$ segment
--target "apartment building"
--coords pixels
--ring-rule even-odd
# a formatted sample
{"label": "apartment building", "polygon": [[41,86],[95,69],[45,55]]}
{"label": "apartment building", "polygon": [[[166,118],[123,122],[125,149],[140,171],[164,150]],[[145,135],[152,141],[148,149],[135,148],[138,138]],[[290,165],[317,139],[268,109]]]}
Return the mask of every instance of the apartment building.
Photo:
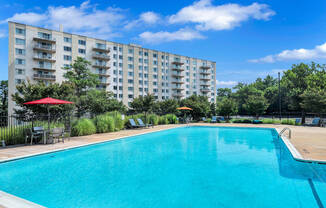
{"label": "apartment building", "polygon": [[[32,83],[44,82],[48,84],[56,82],[61,82],[65,80],[63,76],[65,72],[62,68],[69,65],[78,57],[82,57],[88,60],[92,63],[91,70],[95,73],[99,75],[100,83],[97,88],[113,92],[115,98],[122,101],[126,106],[136,97],[145,95],[149,93],[154,95],[156,99],[161,100],[173,98],[176,99],[182,99],[194,94],[207,96],[208,100],[214,102],[216,98],[216,63],[211,61],[144,48],[135,44],[124,44],[63,32],[62,27],[59,31],[46,29],[13,22],[9,22],[9,36],[8,73],[9,95],[15,93],[16,85],[28,80]],[[15,104],[9,96],[8,111],[12,115]]]}

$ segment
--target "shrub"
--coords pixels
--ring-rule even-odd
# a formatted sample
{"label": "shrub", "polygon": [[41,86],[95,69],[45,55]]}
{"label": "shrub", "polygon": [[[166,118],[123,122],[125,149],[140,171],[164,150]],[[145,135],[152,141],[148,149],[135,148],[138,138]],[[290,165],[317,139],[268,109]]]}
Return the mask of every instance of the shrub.
{"label": "shrub", "polygon": [[79,136],[88,135],[96,133],[96,127],[92,120],[84,118],[76,121],[72,124],[71,135],[74,136]]}
{"label": "shrub", "polygon": [[280,123],[279,120],[275,119],[262,119],[263,123],[266,124],[276,124]]}
{"label": "shrub", "polygon": [[108,126],[108,132],[114,132],[115,130],[115,119],[113,117],[109,116],[107,116],[107,118],[108,124],[107,122]]}
{"label": "shrub", "polygon": [[211,118],[207,118],[205,122],[208,123],[210,123],[211,122]]}
{"label": "shrub", "polygon": [[[125,123],[122,119],[121,113],[117,111],[114,111],[106,113],[106,115],[112,117],[114,119],[115,131],[118,131],[124,128]],[[127,121],[128,123],[128,118]]]}
{"label": "shrub", "polygon": [[165,116],[160,116],[159,120],[159,124],[162,125],[168,124],[169,122],[168,118]]}
{"label": "shrub", "polygon": [[287,120],[283,120],[282,119],[281,124],[291,125],[295,125],[295,120],[291,119],[285,119]]}
{"label": "shrub", "polygon": [[99,133],[103,133],[108,132],[108,116],[104,115],[99,115],[94,118],[94,123],[96,127],[96,132]]}
{"label": "shrub", "polygon": [[252,120],[248,119],[235,119],[231,121],[234,123],[252,123]]}
{"label": "shrub", "polygon": [[168,114],[164,116],[168,119],[168,123],[171,124],[177,124],[178,123],[178,119],[177,119],[176,115],[172,114]]}
{"label": "shrub", "polygon": [[148,117],[148,120],[150,124],[154,125],[158,125],[159,121],[159,116],[158,116],[155,114],[150,114],[146,117]]}

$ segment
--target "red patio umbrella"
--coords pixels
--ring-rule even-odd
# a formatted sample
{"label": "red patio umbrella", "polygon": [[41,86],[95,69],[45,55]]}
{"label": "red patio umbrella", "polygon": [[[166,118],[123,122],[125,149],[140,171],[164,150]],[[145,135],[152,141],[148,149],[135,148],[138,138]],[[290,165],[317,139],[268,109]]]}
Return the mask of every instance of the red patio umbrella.
{"label": "red patio umbrella", "polygon": [[48,105],[47,109],[48,113],[48,131],[50,131],[50,116],[49,105],[53,105],[66,104],[73,104],[73,102],[63,100],[55,99],[50,97],[46,97],[48,98],[45,98],[38,100],[27,102],[23,104],[28,105],[34,105],[43,104]]}

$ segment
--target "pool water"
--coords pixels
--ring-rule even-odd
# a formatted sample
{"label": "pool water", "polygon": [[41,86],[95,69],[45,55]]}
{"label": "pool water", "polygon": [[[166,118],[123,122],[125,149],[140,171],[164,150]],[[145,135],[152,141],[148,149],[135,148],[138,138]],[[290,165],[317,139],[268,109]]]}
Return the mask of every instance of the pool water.
{"label": "pool water", "polygon": [[156,207],[183,208],[198,207],[202,208],[229,207],[320,207],[326,206],[325,165],[298,162],[294,160],[274,129],[217,127],[181,127],[167,130],[59,152],[37,156],[0,164],[0,190],[7,192],[47,207],[88,207],[133,208]]}

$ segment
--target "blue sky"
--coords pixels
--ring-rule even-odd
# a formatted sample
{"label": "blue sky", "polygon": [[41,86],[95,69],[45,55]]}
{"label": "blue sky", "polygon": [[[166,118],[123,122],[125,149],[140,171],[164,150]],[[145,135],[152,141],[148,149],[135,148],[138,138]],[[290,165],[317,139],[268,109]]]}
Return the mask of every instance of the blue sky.
{"label": "blue sky", "polygon": [[0,80],[7,79],[8,40],[7,27],[7,21],[10,20],[58,30],[59,24],[63,24],[65,31],[125,43],[136,43],[145,47],[195,57],[216,61],[218,87],[230,87],[237,82],[249,82],[269,74],[276,76],[278,71],[286,70],[294,63],[315,61],[319,63],[324,63],[326,56],[326,0],[309,1],[305,0],[282,0],[257,1],[241,0],[237,1],[211,0],[192,1],[178,0],[151,1],[147,0],[128,1],[124,0],[104,0],[76,1],[22,0],[18,1],[0,0]]}

